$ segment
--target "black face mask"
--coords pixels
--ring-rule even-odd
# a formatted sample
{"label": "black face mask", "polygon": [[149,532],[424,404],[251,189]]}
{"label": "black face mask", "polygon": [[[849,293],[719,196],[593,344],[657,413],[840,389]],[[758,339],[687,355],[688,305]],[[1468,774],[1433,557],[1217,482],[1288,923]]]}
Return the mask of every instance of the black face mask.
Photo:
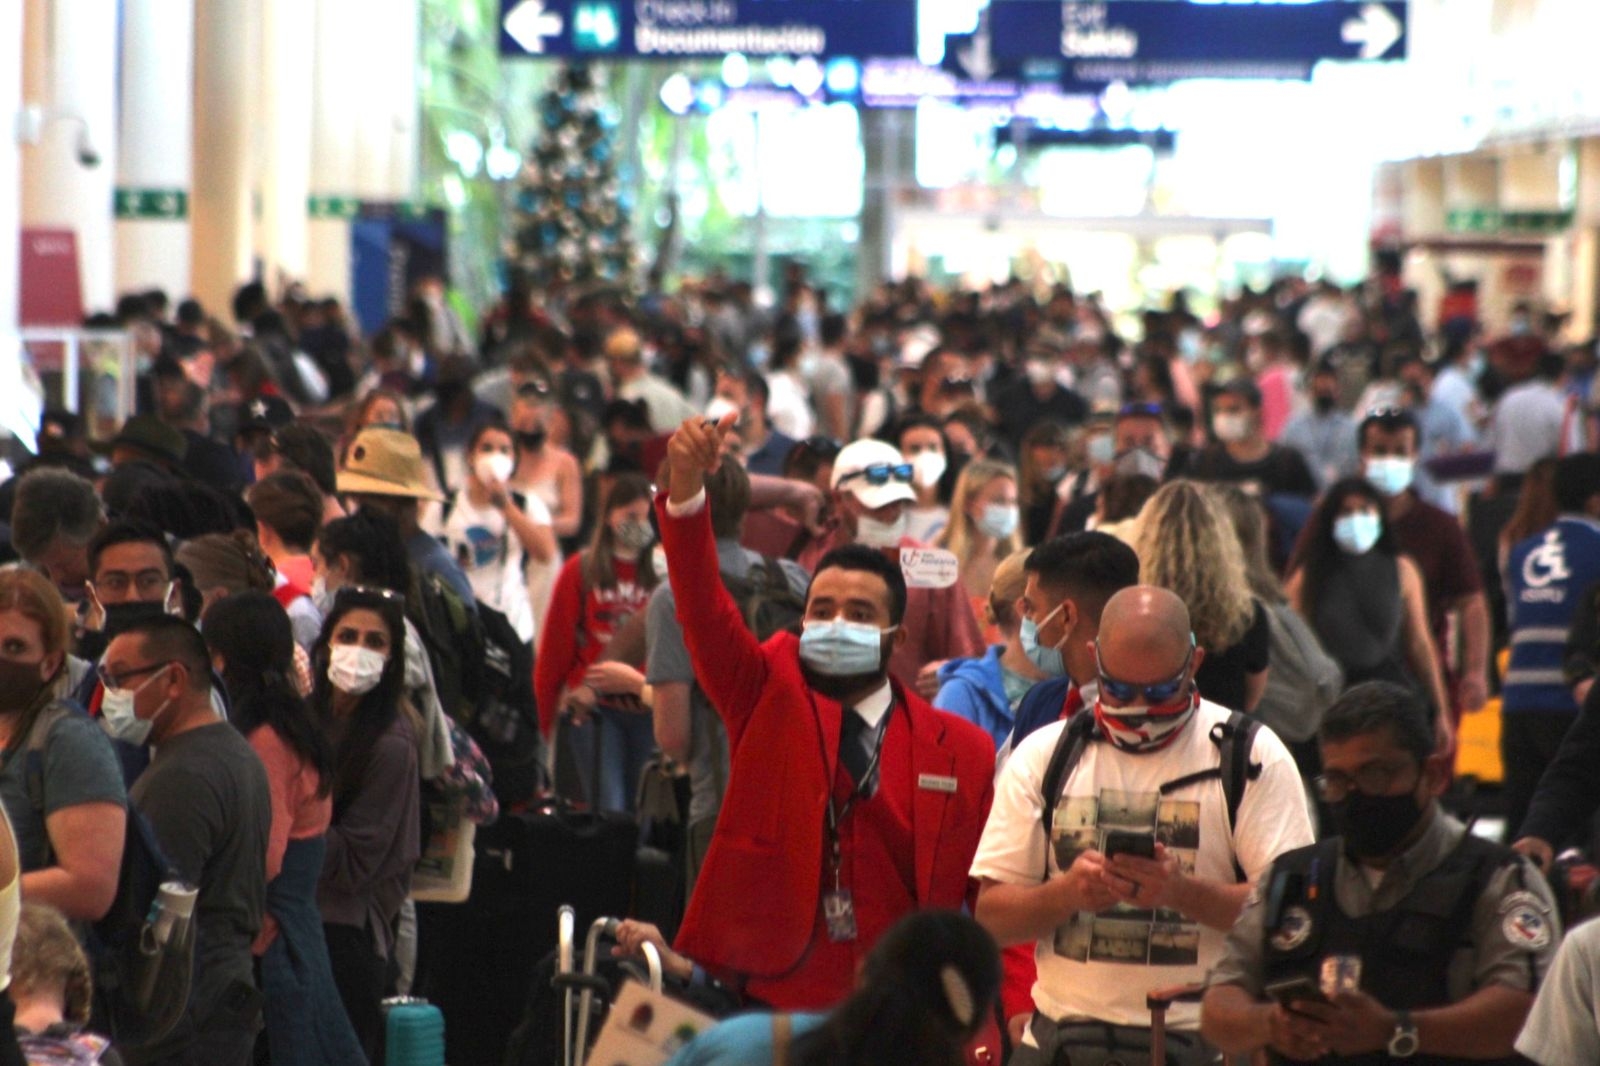
{"label": "black face mask", "polygon": [[1335,398],[1327,395],[1319,394],[1314,397],[1314,404],[1316,409],[1319,413],[1326,414],[1331,412],[1335,406]]}
{"label": "black face mask", "polygon": [[40,663],[32,663],[0,660],[0,713],[12,713],[24,711],[31,706],[47,683],[40,674]]}
{"label": "black face mask", "polygon": [[542,427],[532,431],[517,433],[517,441],[520,446],[529,450],[537,450],[543,447],[548,437],[548,430]]}
{"label": "black face mask", "polygon": [[1385,858],[1392,855],[1423,818],[1426,808],[1419,806],[1413,793],[1376,797],[1353,790],[1344,801],[1328,804],[1336,832],[1343,840],[1347,855],[1356,860]]}
{"label": "black face mask", "polygon": [[104,654],[110,642],[137,622],[147,619],[163,616],[166,612],[164,603],[131,602],[108,605],[104,607],[105,618],[102,630],[83,632],[78,641],[77,654],[88,661],[97,662]]}

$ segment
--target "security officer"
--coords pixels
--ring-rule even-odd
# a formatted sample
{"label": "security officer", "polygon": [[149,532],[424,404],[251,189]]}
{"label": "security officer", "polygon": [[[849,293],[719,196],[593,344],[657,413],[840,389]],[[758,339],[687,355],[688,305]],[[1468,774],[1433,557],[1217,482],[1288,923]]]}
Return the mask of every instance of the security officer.
{"label": "security officer", "polygon": [[1332,812],[1338,835],[1281,856],[1253,893],[1229,938],[1223,961],[1212,971],[1202,1009],[1202,1035],[1229,1054],[1270,1047],[1286,1060],[1366,1064],[1413,1057],[1419,1063],[1514,1061],[1513,1045],[1556,948],[1560,932],[1549,889],[1536,869],[1507,849],[1474,836],[1437,804],[1447,782],[1448,756],[1436,752],[1427,708],[1415,694],[1391,683],[1373,682],[1351,688],[1327,713],[1320,734],[1324,770],[1316,785]]}

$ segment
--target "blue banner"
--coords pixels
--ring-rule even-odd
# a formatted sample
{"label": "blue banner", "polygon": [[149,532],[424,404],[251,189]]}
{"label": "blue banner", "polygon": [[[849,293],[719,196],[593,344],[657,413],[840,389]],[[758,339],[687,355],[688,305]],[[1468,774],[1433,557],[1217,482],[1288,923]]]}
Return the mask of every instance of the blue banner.
{"label": "blue banner", "polygon": [[970,77],[1038,75],[1052,69],[1064,88],[1091,87],[1119,80],[1136,83],[1163,82],[1186,78],[1224,77],[1305,78],[1320,60],[1392,60],[1406,57],[1406,2],[1359,3],[1331,0],[1301,4],[1210,4],[1140,0],[1081,2],[1057,0],[994,0],[977,35],[950,37],[944,66]]}
{"label": "blue banner", "polygon": [[673,60],[720,57],[736,53],[753,57],[900,57],[917,55],[917,0],[501,0],[500,52],[505,56],[562,58],[624,58]]}

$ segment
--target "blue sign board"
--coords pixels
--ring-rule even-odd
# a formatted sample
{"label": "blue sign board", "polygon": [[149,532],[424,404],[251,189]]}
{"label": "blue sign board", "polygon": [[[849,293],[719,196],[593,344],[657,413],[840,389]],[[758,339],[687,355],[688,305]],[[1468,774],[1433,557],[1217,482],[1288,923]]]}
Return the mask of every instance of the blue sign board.
{"label": "blue sign board", "polygon": [[560,58],[684,59],[717,58],[736,53],[752,57],[900,57],[917,55],[917,0],[501,0],[500,50],[503,55]]}
{"label": "blue sign board", "polygon": [[1313,64],[1322,60],[1388,60],[1406,56],[1406,2],[1355,3],[1331,0],[1300,4],[1213,4],[1127,0],[1084,2],[1069,0],[993,0],[976,35],[950,37],[944,66],[971,76],[1036,76],[1041,67],[1052,68],[1064,88],[1091,88],[1119,80],[1143,83],[1210,77],[1308,77]]}

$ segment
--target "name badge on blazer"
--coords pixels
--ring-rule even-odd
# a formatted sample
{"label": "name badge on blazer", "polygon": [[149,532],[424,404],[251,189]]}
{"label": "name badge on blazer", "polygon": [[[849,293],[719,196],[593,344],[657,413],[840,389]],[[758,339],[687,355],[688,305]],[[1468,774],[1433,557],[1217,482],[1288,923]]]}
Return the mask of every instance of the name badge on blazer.
{"label": "name badge on blazer", "polygon": [[923,773],[919,774],[918,787],[925,790],[955,794],[958,788],[957,778],[950,776]]}

